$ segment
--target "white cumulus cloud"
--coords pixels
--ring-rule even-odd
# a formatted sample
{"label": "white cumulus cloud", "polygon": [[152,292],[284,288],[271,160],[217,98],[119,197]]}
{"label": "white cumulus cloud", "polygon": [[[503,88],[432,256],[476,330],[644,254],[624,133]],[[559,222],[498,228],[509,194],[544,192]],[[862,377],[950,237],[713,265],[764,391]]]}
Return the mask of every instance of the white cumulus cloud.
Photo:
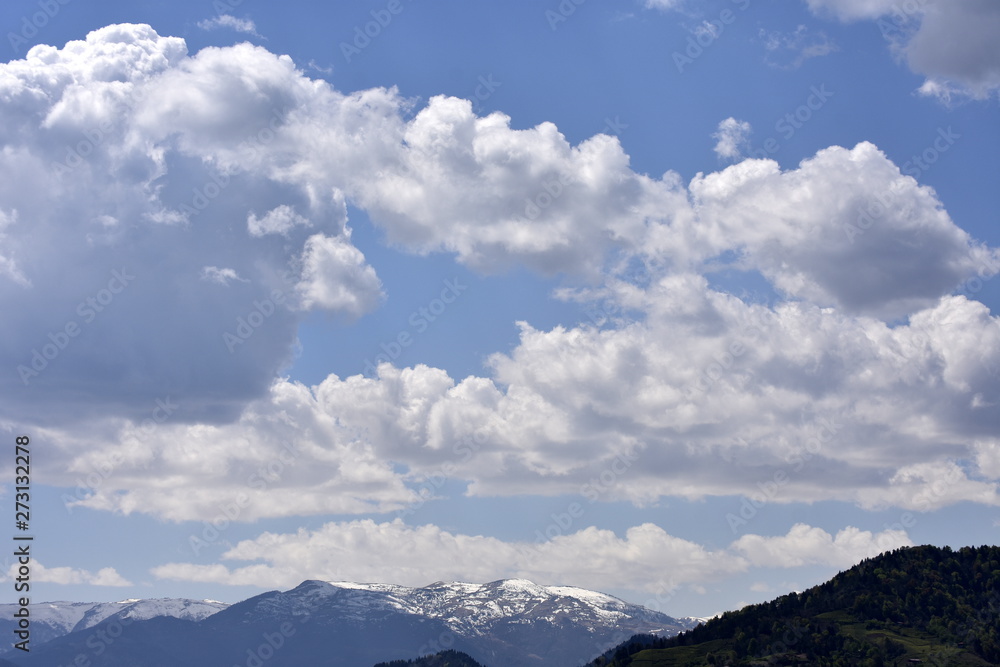
{"label": "white cumulus cloud", "polygon": [[255,213],[251,212],[247,220],[248,230],[251,236],[259,237],[269,234],[287,235],[295,226],[310,226],[309,220],[296,213],[293,207],[286,205],[280,205],[266,213],[262,218],[258,218]]}
{"label": "white cumulus cloud", "polygon": [[904,531],[890,529],[877,534],[852,527],[842,529],[834,536],[819,528],[800,523],[793,526],[786,536],[766,537],[758,535],[745,535],[732,544],[733,551],[745,556],[754,567],[798,567],[808,565],[819,565],[841,569],[847,569],[867,558],[872,558],[883,552],[914,545]]}
{"label": "white cumulus cloud", "polygon": [[[309,120],[296,124],[289,113],[329,115],[343,97],[304,78],[287,59],[246,44],[188,55],[183,40],[159,35],[148,26],[121,25],[105,27],[63,47],[35,46],[24,59],[0,65],[4,119],[0,219],[0,304],[19,313],[18,323],[4,323],[0,355],[14,371],[0,380],[6,408],[28,419],[43,406],[47,423],[73,421],[100,403],[102,412],[137,419],[167,394],[186,396],[176,420],[233,419],[250,399],[265,394],[276,373],[288,362],[303,309],[326,309],[352,317],[378,304],[377,277],[346,237],[346,210],[343,195],[329,187],[321,192],[288,176],[289,165],[265,160],[266,150],[306,145]],[[280,301],[235,351],[225,342],[266,300]],[[67,327],[76,334],[55,353],[41,354],[54,337],[61,341]],[[311,242],[303,218],[326,235]],[[272,244],[255,233],[284,234],[284,243]],[[226,283],[228,290],[206,289],[206,281]],[[32,211],[30,226],[13,212]],[[249,228],[230,225],[232,219],[250,219]],[[305,302],[296,302],[301,285]],[[253,211],[266,213],[254,222]]]}
{"label": "white cumulus cloud", "polygon": [[712,551],[699,544],[670,535],[659,526],[648,523],[629,528],[621,535],[591,526],[571,530],[544,541],[521,542],[449,532],[433,525],[409,526],[398,520],[380,523],[366,520],[327,524],[315,530],[300,530],[294,533],[266,533],[235,545],[221,556],[235,565],[171,562],[152,568],[153,576],[163,579],[257,586],[264,588],[289,588],[306,579],[342,581],[383,581],[418,587],[435,580],[484,582],[498,578],[526,578],[547,586],[569,583],[597,590],[622,590],[656,594],[685,585],[694,589],[755,568],[795,568],[810,565],[846,569],[881,552],[912,544],[904,531],[889,530],[876,534],[848,526],[833,536],[819,528],[797,523],[785,536],[746,535],[725,548]]}
{"label": "white cumulus cloud", "polygon": [[722,159],[735,160],[742,157],[749,146],[749,135],[751,131],[750,123],[743,121],[739,121],[731,116],[719,123],[718,129],[713,135],[717,142],[714,148],[715,153]]}
{"label": "white cumulus cloud", "polygon": [[[1000,382],[1000,325],[983,304],[951,293],[969,277],[989,278],[1000,270],[1000,256],[956,226],[933,191],[869,143],[824,149],[788,171],[770,160],[746,160],[684,183],[675,172],[653,177],[634,172],[617,138],[599,134],[573,146],[552,122],[517,130],[501,112],[478,118],[468,100],[439,96],[417,109],[389,88],[343,93],[298,71],[291,59],[248,44],[189,53],[183,40],[159,36],[148,25],[106,27],[64,47],[36,46],[25,59],[0,66],[5,150],[0,156],[0,231],[4,236],[0,305],[19,316],[0,321],[0,354],[13,372],[0,377],[0,418],[45,431],[64,465],[47,468],[52,482],[72,487],[95,470],[114,469],[101,484],[79,487],[70,504],[184,520],[202,518],[245,493],[244,518],[403,509],[435,472],[466,482],[471,495],[580,494],[647,504],[665,496],[750,495],[779,471],[786,475],[774,502],[840,500],[868,506],[937,507],[962,501],[998,504],[991,454],[978,443],[996,435]],[[539,329],[525,321],[516,347],[492,356],[483,375],[455,379],[439,368],[380,366],[376,378],[331,376],[313,388],[276,377],[290,360],[299,324],[312,308],[353,319],[377,307],[384,295],[376,272],[351,240],[347,204],[363,209],[393,244],[415,253],[446,252],[481,272],[517,265],[567,276],[559,297],[615,309],[596,324]],[[720,269],[761,274],[779,292],[774,306],[757,305],[710,287],[708,276]],[[956,485],[946,493],[928,493],[937,480],[928,466],[954,466]],[[277,470],[285,442],[295,445],[294,463]],[[629,483],[587,486],[602,473]]]}
{"label": "white cumulus cloud", "polygon": [[[94,572],[83,569],[62,566],[58,567],[46,567],[41,562],[33,561],[31,568],[31,579],[36,582],[66,585],[82,584],[96,586],[121,587],[132,586],[133,584],[119,574],[114,567],[106,567]],[[18,576],[18,565],[12,565],[7,572],[7,581],[14,581]]]}
{"label": "white cumulus cloud", "polygon": [[[570,583],[597,589],[620,588],[652,592],[667,570],[674,585],[716,580],[747,568],[744,559],[724,551],[711,552],[699,545],[670,535],[652,523],[630,528],[621,538],[611,531],[590,527],[560,536],[546,542],[508,542],[492,537],[455,534],[432,525],[410,527],[398,520],[384,523],[364,520],[344,523],[329,523],[316,530],[282,534],[266,533],[253,540],[242,541],[222,555],[226,561],[263,561],[239,567],[174,562],[154,568],[153,573],[158,578],[216,582],[274,587],[290,587],[308,578],[355,581],[383,581],[416,586],[436,580],[487,581],[502,577],[527,578],[542,584],[555,585]],[[589,558],[578,558],[581,553],[591,554]],[[287,558],[275,557],[280,550]]]}
{"label": "white cumulus cloud", "polygon": [[373,268],[366,264],[364,255],[349,242],[350,237],[348,229],[342,237],[330,237],[318,234],[307,239],[303,254],[302,280],[296,287],[301,296],[303,307],[309,309],[317,306],[328,310],[346,313],[355,317],[374,309],[383,296],[380,282]]}
{"label": "white cumulus cloud", "polygon": [[995,38],[1000,30],[1000,5],[992,0],[908,0],[904,2],[893,0],[807,0],[810,9],[819,14],[831,14],[843,21],[875,20],[882,34],[913,71],[927,77],[920,92],[948,99],[953,95],[969,96],[980,99],[995,95],[1000,89],[1000,42]]}

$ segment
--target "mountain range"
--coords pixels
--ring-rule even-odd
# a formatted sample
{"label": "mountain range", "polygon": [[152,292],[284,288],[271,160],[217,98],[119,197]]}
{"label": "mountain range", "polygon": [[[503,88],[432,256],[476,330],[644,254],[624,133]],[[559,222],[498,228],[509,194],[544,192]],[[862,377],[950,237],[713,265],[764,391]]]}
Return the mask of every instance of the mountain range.
{"label": "mountain range", "polygon": [[[417,588],[386,584],[307,581],[286,592],[271,591],[232,605],[211,601],[177,600],[131,600],[115,603],[47,603],[32,605],[32,652],[8,651],[1,658],[21,667],[85,664],[89,667],[179,667],[342,665],[370,667],[376,663],[409,659],[445,651],[462,652],[485,666],[530,665],[576,667],[637,632],[667,636],[695,626],[698,619],[679,619],[603,594],[575,587],[538,585],[526,580],[510,579],[481,584],[440,582]],[[12,631],[13,604],[8,611],[0,628]]]}
{"label": "mountain range", "polygon": [[[70,602],[58,601],[31,605],[31,644],[37,646],[74,632],[87,630],[103,622],[115,621],[128,623],[133,620],[147,620],[157,617],[168,616],[184,620],[199,621],[230,606],[225,603],[207,600],[169,599],[130,599],[117,602],[99,603]],[[13,616],[20,605],[0,604],[0,635],[10,638],[17,624]]]}
{"label": "mountain range", "polygon": [[[0,667],[295,667],[323,665],[358,667],[519,667],[535,665],[567,667],[679,667],[730,666],[900,667],[928,663],[940,667],[987,667],[1000,665],[1000,546],[958,548],[923,546],[902,548],[865,560],[820,585],[708,619],[673,618],[601,593],[568,586],[542,586],[517,578],[481,584],[439,582],[422,587],[309,580],[290,590],[268,592],[231,605],[208,600],[129,600],[113,603],[46,603],[32,605],[32,652],[12,650],[0,655]],[[4,605],[0,629],[11,632],[14,605]]]}

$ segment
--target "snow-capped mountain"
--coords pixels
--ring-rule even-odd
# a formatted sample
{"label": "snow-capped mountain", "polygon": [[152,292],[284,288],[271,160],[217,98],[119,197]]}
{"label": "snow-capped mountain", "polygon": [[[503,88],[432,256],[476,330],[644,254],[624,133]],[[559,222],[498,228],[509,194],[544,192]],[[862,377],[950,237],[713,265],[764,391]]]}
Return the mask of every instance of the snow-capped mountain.
{"label": "snow-capped mountain", "polygon": [[[116,602],[94,603],[57,601],[31,604],[29,608],[30,613],[32,642],[37,645],[76,631],[88,629],[110,619],[146,620],[157,617],[166,616],[186,620],[199,621],[228,607],[226,603],[209,600],[165,599],[130,599]],[[11,632],[16,624],[13,615],[19,606],[11,604],[0,604],[0,632],[7,636],[12,636]]]}
{"label": "snow-capped mountain", "polygon": [[[672,635],[698,624],[692,619],[677,619],[601,593],[565,586],[541,586],[525,580],[513,579],[480,584],[440,582],[417,588],[385,584],[307,581],[288,591],[265,593],[196,619],[194,606],[185,620],[178,613],[157,615],[147,620],[136,619],[118,630],[122,639],[99,645],[100,654],[91,649],[103,625],[113,621],[113,613],[98,623],[75,628],[70,634],[33,648],[31,656],[3,655],[20,666],[67,664],[83,653],[94,667],[125,665],[187,665],[191,667],[248,664],[267,656],[267,667],[315,664],[369,667],[377,662],[411,658],[448,649],[462,650],[486,666],[533,665],[576,667],[638,632]],[[176,612],[192,601],[145,601]]]}
{"label": "snow-capped mountain", "polygon": [[288,593],[305,606],[321,609],[334,599],[340,612],[362,621],[375,609],[389,610],[441,620],[454,632],[472,636],[492,635],[498,626],[510,623],[512,619],[557,624],[569,618],[573,624],[595,631],[605,627],[618,627],[623,624],[643,625],[643,632],[665,632],[678,631],[694,625],[621,600],[605,594],[574,587],[560,586],[542,586],[524,579],[507,579],[484,584],[438,582],[419,588],[383,584],[307,581]]}

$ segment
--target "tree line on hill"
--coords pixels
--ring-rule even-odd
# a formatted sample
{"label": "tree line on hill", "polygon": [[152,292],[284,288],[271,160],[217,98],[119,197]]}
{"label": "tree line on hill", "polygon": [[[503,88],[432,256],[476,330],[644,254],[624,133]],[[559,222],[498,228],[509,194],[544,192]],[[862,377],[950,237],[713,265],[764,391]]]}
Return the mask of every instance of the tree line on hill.
{"label": "tree line on hill", "polygon": [[898,549],[867,560],[816,587],[728,613],[672,638],[638,635],[590,663],[591,667],[623,667],[641,663],[644,667],[692,665],[815,665],[819,667],[877,667],[922,663],[943,667],[947,665],[1000,665],[1000,548],[994,546],[968,547],[957,549],[923,546]]}

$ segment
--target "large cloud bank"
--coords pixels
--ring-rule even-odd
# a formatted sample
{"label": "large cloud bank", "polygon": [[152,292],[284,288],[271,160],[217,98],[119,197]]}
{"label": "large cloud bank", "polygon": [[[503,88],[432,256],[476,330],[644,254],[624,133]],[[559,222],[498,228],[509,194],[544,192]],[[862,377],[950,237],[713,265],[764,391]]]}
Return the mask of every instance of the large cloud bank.
{"label": "large cloud bank", "polygon": [[[4,425],[31,425],[63,464],[47,471],[47,482],[77,489],[72,502],[119,512],[142,511],[173,520],[202,519],[239,500],[240,517],[406,511],[437,491],[441,477],[466,481],[470,495],[565,494],[648,503],[665,496],[752,494],[773,482],[776,502],[837,499],[869,507],[928,509],[962,501],[997,504],[1000,325],[974,294],[1000,267],[997,252],[978,244],[952,222],[934,192],[905,174],[872,144],[826,148],[789,171],[768,160],[747,160],[685,183],[673,171],[657,177],[635,172],[616,138],[600,135],[571,146],[552,123],[515,131],[502,113],[477,118],[469,101],[436,96],[422,106],[387,88],[344,94],[296,69],[290,59],[247,44],[188,53],[183,40],[158,36],[149,26],[123,25],[104,28],[62,48],[39,46],[0,69],[3,148],[0,161],[0,303],[20,316],[0,322]],[[542,332],[523,322],[519,345],[494,355],[483,377],[453,378],[440,368],[381,366],[375,378],[331,376],[314,388],[281,379],[304,315],[320,308],[348,321],[376,308],[384,297],[377,273],[351,241],[347,204],[362,208],[392,243],[414,253],[446,252],[476,271],[495,271],[515,264],[578,281],[556,295],[596,314],[592,323]],[[752,303],[709,286],[719,268],[761,273],[780,294],[775,304]],[[868,15],[842,5],[843,18]]]}

